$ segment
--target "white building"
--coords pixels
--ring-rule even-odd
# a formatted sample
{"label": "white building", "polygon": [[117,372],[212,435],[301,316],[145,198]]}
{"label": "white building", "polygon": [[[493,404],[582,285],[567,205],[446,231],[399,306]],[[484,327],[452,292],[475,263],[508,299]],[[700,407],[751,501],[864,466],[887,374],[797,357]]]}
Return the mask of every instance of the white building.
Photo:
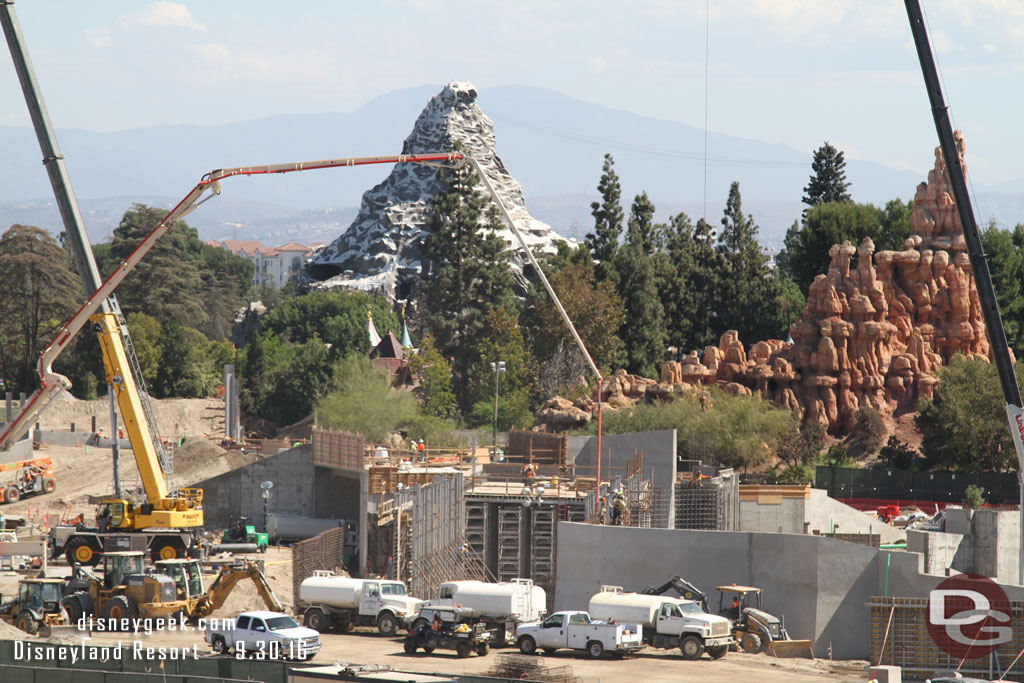
{"label": "white building", "polygon": [[313,251],[322,246],[318,244],[307,246],[292,242],[276,247],[264,246],[259,241],[227,240],[221,241],[211,240],[207,243],[222,248],[249,259],[255,264],[252,283],[258,286],[266,285],[281,288],[299,271],[304,261],[312,255]]}

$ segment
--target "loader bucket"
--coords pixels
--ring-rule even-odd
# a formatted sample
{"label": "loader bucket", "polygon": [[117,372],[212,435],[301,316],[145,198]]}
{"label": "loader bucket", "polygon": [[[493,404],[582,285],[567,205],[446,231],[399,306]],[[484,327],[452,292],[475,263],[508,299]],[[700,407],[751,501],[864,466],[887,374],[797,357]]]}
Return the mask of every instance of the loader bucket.
{"label": "loader bucket", "polygon": [[814,659],[813,653],[810,640],[779,640],[771,642],[766,651],[770,655],[781,658],[807,658]]}

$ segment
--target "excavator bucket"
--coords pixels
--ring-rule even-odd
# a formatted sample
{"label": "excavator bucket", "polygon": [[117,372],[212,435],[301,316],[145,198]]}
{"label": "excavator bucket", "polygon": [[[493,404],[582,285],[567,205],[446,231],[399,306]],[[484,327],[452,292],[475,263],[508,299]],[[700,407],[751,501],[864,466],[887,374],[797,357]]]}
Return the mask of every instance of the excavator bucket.
{"label": "excavator bucket", "polygon": [[814,659],[814,655],[811,646],[811,640],[773,640],[767,648],[767,654],[781,658],[807,658]]}

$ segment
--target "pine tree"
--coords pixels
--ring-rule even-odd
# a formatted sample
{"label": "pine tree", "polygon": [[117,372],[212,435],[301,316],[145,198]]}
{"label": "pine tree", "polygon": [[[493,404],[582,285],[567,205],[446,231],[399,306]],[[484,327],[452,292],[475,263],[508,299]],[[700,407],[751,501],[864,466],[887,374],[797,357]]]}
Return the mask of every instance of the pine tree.
{"label": "pine tree", "polygon": [[606,270],[613,259],[623,227],[623,211],[620,203],[621,189],[619,179],[614,170],[614,161],[611,155],[606,152],[598,189],[603,201],[591,203],[592,215],[595,220],[594,232],[586,235],[585,244],[590,250],[593,258],[603,265],[599,270]]}
{"label": "pine tree", "polygon": [[426,327],[434,333],[439,351],[445,356],[453,359],[454,387],[461,407],[465,410],[471,405],[467,383],[468,371],[478,359],[478,342],[486,326],[489,310],[501,306],[513,307],[513,283],[504,242],[498,235],[501,223],[495,208],[475,187],[476,177],[471,168],[442,171],[441,177],[447,188],[431,202],[426,234],[420,244],[426,261],[420,305]]}
{"label": "pine tree", "polygon": [[618,291],[627,313],[619,335],[626,346],[627,370],[648,377],[657,377],[666,349],[666,336],[664,308],[661,299],[662,283],[657,265],[658,259],[651,258],[654,249],[656,229],[653,223],[654,207],[645,193],[637,196],[631,210],[630,225],[626,242],[616,253],[614,267],[618,277]]}
{"label": "pine tree", "polygon": [[806,205],[813,206],[829,202],[849,202],[853,200],[847,191],[850,183],[846,181],[844,153],[836,148],[826,141],[823,146],[816,150],[812,163],[813,173],[810,177],[809,183],[804,189],[805,195],[802,200]]}
{"label": "pine tree", "polygon": [[665,251],[657,256],[665,256],[660,261],[663,271],[661,291],[666,323],[667,343],[683,353],[701,349],[712,341],[711,320],[721,261],[714,244],[715,239],[714,230],[703,218],[694,226],[684,212],[670,218],[665,230]]}
{"label": "pine tree", "polygon": [[751,215],[743,215],[739,182],[732,182],[721,225],[717,248],[722,267],[718,280],[715,328],[719,334],[729,330],[738,330],[741,340],[753,342],[777,334],[778,330],[773,330],[774,309],[778,304],[769,271],[768,260],[757,241],[758,228]]}

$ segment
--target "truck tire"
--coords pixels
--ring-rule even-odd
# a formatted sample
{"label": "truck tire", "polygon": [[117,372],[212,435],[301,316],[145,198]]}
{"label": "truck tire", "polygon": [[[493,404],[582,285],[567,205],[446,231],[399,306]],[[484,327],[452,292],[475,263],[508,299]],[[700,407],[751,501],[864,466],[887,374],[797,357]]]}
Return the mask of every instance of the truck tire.
{"label": "truck tire", "polygon": [[604,654],[604,646],[600,641],[591,641],[586,645],[587,655],[593,659],[598,659]]}
{"label": "truck tire", "polygon": [[398,627],[398,621],[394,614],[386,610],[377,617],[377,627],[380,634],[386,637],[392,637],[397,633]]}
{"label": "truck tire", "polygon": [[723,657],[727,654],[729,649],[729,645],[720,645],[722,646],[708,647],[707,646],[706,651],[712,659],[719,659]]}
{"label": "truck tire", "polygon": [[65,558],[69,565],[97,566],[102,558],[102,552],[96,539],[87,537],[72,537],[67,543],[65,551]]}
{"label": "truck tire", "polygon": [[757,654],[761,649],[761,639],[757,634],[751,633],[747,633],[741,639],[740,644],[743,651],[753,654]]}
{"label": "truck tire", "polygon": [[699,637],[694,635],[686,635],[680,639],[679,648],[684,658],[690,660],[696,660],[700,658],[704,651],[704,647],[703,643]]}
{"label": "truck tire", "polygon": [[20,491],[14,486],[10,486],[5,489],[3,495],[4,501],[7,503],[15,503],[19,501],[21,497]]}
{"label": "truck tire", "polygon": [[303,625],[316,631],[323,633],[329,630],[331,621],[327,614],[320,608],[308,608],[304,614]]}
{"label": "truck tire", "polygon": [[456,653],[458,658],[464,658],[468,657],[471,653],[471,645],[467,642],[463,641],[456,644]]}
{"label": "truck tire", "polygon": [[44,492],[49,493],[53,492],[56,487],[55,479],[52,477],[47,477],[43,479],[42,487]]}
{"label": "truck tire", "polygon": [[154,563],[163,560],[177,559],[187,557],[186,548],[179,538],[173,537],[156,537],[150,546],[151,558]]}
{"label": "truck tire", "polygon": [[521,653],[528,655],[536,654],[537,648],[535,640],[531,636],[525,635],[518,639],[518,647]]}
{"label": "truck tire", "polygon": [[486,642],[482,642],[477,645],[476,651],[479,656],[486,656],[489,652],[489,644]]}
{"label": "truck tire", "polygon": [[94,611],[94,604],[91,596],[87,593],[79,592],[66,597],[62,604],[68,615],[69,623],[76,624],[82,617],[91,616]]}
{"label": "truck tire", "polygon": [[22,610],[17,616],[14,625],[19,629],[33,636],[38,630],[38,623],[33,615],[28,610]]}
{"label": "truck tire", "polygon": [[212,645],[212,649],[214,653],[219,654],[228,654],[229,649],[225,640],[222,636],[217,635],[213,637]]}
{"label": "truck tire", "polygon": [[117,595],[110,599],[107,604],[105,611],[105,617],[111,622],[111,626],[116,629],[114,623],[124,619],[134,619],[138,617],[139,610],[136,602],[126,595]]}
{"label": "truck tire", "polygon": [[407,639],[404,644],[404,649],[405,653],[411,655],[416,653],[417,647],[415,643],[411,640]]}

